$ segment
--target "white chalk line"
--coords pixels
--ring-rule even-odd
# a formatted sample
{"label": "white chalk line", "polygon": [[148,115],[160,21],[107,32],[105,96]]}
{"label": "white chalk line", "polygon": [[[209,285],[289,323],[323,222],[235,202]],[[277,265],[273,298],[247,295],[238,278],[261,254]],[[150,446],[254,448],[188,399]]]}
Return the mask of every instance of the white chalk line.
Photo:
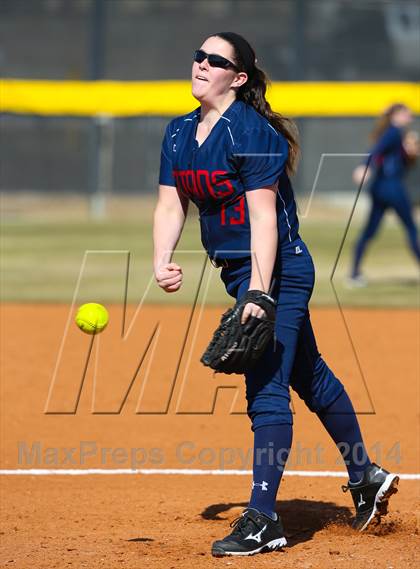
{"label": "white chalk line", "polygon": [[[190,476],[205,475],[219,475],[242,476],[248,476],[252,475],[252,470],[216,469],[144,469],[106,469],[95,468],[91,469],[4,469],[0,470],[0,475],[5,476],[17,476],[21,475],[32,476],[67,475],[75,476],[88,475],[186,475]],[[322,471],[300,470],[285,470],[284,476],[307,477],[314,477],[323,478],[327,477],[342,478],[348,478],[347,471]],[[402,473],[397,475],[404,480],[416,480],[420,479],[420,473]]]}

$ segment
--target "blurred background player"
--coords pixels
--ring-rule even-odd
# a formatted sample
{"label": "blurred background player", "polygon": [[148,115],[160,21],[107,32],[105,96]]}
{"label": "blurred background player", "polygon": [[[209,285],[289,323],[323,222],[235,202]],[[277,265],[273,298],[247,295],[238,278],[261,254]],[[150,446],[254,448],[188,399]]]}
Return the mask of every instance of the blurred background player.
{"label": "blurred background player", "polygon": [[413,120],[411,111],[406,105],[398,103],[388,108],[379,118],[372,134],[374,145],[370,152],[370,159],[368,163],[358,166],[353,173],[353,180],[359,186],[363,181],[370,182],[369,193],[371,200],[371,206],[367,222],[355,246],[352,269],[349,284],[356,286],[366,286],[366,280],[359,270],[369,241],[376,235],[385,212],[389,209],[393,209],[401,221],[406,231],[409,245],[418,262],[420,263],[420,250],[417,229],[412,212],[412,208],[403,179],[408,167],[414,163],[419,154],[419,143],[418,134],[413,131],[409,131],[404,134],[404,130]]}

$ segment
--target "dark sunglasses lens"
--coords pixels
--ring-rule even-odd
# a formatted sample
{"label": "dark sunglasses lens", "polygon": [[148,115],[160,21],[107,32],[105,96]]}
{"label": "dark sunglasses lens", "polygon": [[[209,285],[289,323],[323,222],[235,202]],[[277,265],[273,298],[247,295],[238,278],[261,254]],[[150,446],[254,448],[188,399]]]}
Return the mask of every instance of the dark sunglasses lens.
{"label": "dark sunglasses lens", "polygon": [[206,59],[207,55],[204,51],[200,50],[196,50],[194,54],[194,61],[195,61],[199,63],[203,62]]}
{"label": "dark sunglasses lens", "polygon": [[231,64],[228,60],[221,56],[217,55],[209,55],[208,57],[208,61],[211,66],[216,67],[223,68],[225,69],[232,65]]}

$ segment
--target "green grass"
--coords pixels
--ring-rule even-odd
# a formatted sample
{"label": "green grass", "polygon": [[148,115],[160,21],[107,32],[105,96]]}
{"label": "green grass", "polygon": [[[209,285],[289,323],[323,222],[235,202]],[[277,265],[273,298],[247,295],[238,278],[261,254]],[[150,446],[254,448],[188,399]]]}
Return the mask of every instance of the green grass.
{"label": "green grass", "polygon": [[[1,297],[3,301],[71,302],[86,250],[109,251],[100,253],[89,253],[78,296],[76,301],[121,302],[124,296],[127,254],[110,251],[130,251],[130,271],[128,298],[129,302],[138,302],[151,284],[144,301],[149,302],[190,304],[194,298],[205,257],[199,238],[198,223],[194,215],[188,218],[174,259],[184,267],[184,285],[177,294],[165,294],[154,284],[152,269],[152,243],[151,208],[137,217],[133,215],[97,222],[87,220],[59,221],[52,217],[41,220],[18,217],[12,220],[5,220],[2,225],[1,256]],[[350,261],[352,246],[360,228],[356,219],[352,224],[337,267],[334,282],[341,304],[351,306],[417,306],[419,301],[418,275],[415,262],[407,249],[402,228],[390,219],[386,222],[379,236],[369,249],[364,266],[370,285],[363,289],[348,289],[344,284]],[[301,220],[301,234],[311,250],[317,271],[316,285],[312,301],[312,305],[335,305],[336,301],[330,281],[331,272],[335,262],[346,224],[346,215],[339,212],[335,215],[322,215]],[[207,264],[203,287],[211,276],[206,301],[211,304],[231,302],[216,272]]]}

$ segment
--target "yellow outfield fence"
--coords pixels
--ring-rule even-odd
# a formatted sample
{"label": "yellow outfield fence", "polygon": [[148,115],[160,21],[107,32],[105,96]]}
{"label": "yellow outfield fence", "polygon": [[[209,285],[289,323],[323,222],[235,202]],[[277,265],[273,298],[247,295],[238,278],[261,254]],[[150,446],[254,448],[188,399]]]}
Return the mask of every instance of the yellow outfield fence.
{"label": "yellow outfield fence", "polygon": [[[56,81],[0,79],[0,111],[17,114],[88,116],[105,115],[125,117],[143,115],[164,115],[173,116],[188,113],[199,104],[192,96],[190,82],[186,81],[123,82],[117,81]],[[420,114],[420,85],[416,83],[300,82],[274,82],[268,92],[268,99],[274,109],[286,115],[303,117],[320,116],[372,116],[380,114],[387,106],[395,102],[406,103],[416,114]]]}

